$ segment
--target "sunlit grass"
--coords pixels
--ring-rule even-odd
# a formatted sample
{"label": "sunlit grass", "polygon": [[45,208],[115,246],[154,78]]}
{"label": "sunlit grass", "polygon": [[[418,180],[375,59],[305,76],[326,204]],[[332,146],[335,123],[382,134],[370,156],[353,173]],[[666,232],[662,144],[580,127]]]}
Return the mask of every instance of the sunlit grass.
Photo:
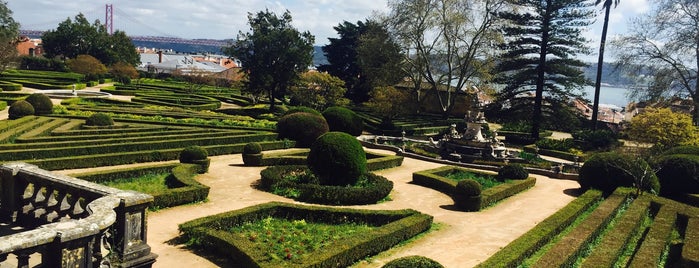
{"label": "sunlit grass", "polygon": [[149,194],[159,194],[169,190],[169,188],[166,183],[166,179],[171,173],[158,173],[156,174],[149,174],[142,176],[138,177],[102,182],[100,183],[107,186],[123,190],[131,190]]}

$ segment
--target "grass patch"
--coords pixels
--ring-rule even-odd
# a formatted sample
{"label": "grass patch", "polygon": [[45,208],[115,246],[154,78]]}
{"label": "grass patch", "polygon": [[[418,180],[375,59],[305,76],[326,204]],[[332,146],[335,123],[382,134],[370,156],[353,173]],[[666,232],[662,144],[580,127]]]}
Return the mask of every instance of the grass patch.
{"label": "grass patch", "polygon": [[448,174],[443,177],[457,182],[462,180],[469,179],[473,180],[477,182],[481,185],[481,189],[484,190],[504,183],[506,182],[499,181],[493,176],[488,175],[484,174],[479,174],[470,172],[463,170],[456,170]]}
{"label": "grass patch", "polygon": [[336,244],[340,241],[359,233],[371,231],[375,228],[364,224],[351,223],[339,224],[313,223],[307,222],[303,219],[299,220],[290,220],[271,217],[268,217],[261,220],[247,223],[231,228],[230,232],[237,234],[239,237],[247,239],[254,244],[253,249],[263,253],[267,257],[265,265],[278,266],[284,266],[287,262],[297,259],[312,258],[315,252],[323,250]]}
{"label": "grass patch", "polygon": [[132,190],[153,195],[154,194],[160,194],[165,192],[170,189],[167,184],[167,177],[171,175],[171,173],[157,173],[153,174],[147,174],[139,177],[122,179],[100,182],[102,184],[111,187],[123,190]]}

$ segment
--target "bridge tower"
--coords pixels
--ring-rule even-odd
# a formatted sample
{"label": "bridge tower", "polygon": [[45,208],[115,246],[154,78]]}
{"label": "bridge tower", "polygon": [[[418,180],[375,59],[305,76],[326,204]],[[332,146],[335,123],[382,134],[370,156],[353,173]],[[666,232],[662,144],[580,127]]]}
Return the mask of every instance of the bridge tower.
{"label": "bridge tower", "polygon": [[111,35],[113,32],[113,5],[111,4],[105,4],[105,27],[109,34]]}

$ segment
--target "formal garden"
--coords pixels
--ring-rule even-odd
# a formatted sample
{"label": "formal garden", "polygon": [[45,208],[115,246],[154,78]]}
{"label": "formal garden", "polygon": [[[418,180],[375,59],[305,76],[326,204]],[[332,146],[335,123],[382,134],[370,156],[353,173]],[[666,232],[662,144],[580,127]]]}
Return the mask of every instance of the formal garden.
{"label": "formal garden", "polygon": [[[562,174],[576,176],[575,188],[565,194],[573,200],[537,224],[477,264],[481,267],[563,267],[654,266],[667,267],[699,265],[699,181],[695,171],[699,163],[699,149],[692,146],[675,147],[644,159],[628,156],[622,143],[609,133],[584,131],[574,133],[571,139],[541,139],[534,142],[527,140],[525,126],[510,124],[494,130],[483,124],[483,134],[497,132],[507,147],[517,152],[513,161],[487,157],[474,161],[453,161],[440,157],[438,150],[413,146],[401,138],[440,138],[455,124],[460,132],[469,130],[462,119],[444,119],[428,114],[393,120],[389,129],[372,110],[333,107],[320,111],[306,107],[279,104],[273,111],[236,89],[191,84],[169,80],[148,79],[123,85],[106,80],[82,82],[80,76],[52,72],[12,71],[2,77],[4,87],[0,98],[7,106],[9,119],[0,121],[0,163],[23,162],[85,180],[117,188],[142,192],[154,196],[149,215],[156,216],[174,209],[181,213],[206,207],[217,189],[205,183],[214,174],[225,173],[226,184],[236,184],[237,172],[253,170],[257,177],[241,187],[265,197],[238,209],[213,213],[197,212],[204,217],[171,223],[180,233],[170,242],[213,259],[220,259],[246,267],[311,267],[364,266],[404,267],[422,263],[439,268],[441,259],[422,256],[392,257],[383,253],[403,250],[450,229],[431,213],[407,203],[400,191],[409,186],[427,194],[448,196],[430,211],[439,215],[445,212],[474,221],[516,199],[531,198],[532,191]],[[52,101],[40,91],[44,88],[72,89],[74,84],[79,92],[88,87],[131,99],[75,97]],[[395,171],[412,168],[403,164],[407,158],[432,166],[396,180]],[[380,144],[361,142],[358,136],[368,135],[397,138]],[[537,207],[525,207],[518,212],[523,217]],[[541,156],[549,156],[560,161],[544,160]],[[459,252],[459,245],[454,245],[449,251]],[[421,200],[418,193],[409,200]],[[213,172],[212,167],[229,171]],[[181,250],[168,247],[169,253]],[[238,196],[233,192],[223,195]]]}

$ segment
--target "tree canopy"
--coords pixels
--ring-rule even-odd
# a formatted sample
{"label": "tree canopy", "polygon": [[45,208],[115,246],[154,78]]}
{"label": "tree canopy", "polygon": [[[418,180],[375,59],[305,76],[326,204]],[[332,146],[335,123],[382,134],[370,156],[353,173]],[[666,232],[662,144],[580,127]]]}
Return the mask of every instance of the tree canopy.
{"label": "tree canopy", "polygon": [[336,106],[345,106],[349,104],[349,100],[344,97],[346,89],[342,80],[325,72],[309,71],[301,75],[298,83],[290,88],[292,104],[310,107],[318,111],[322,111],[329,107]]}
{"label": "tree canopy", "polygon": [[4,1],[0,1],[0,74],[8,67],[18,60],[16,45],[19,40],[19,23],[14,20],[12,16],[12,11],[7,7],[7,3]]}
{"label": "tree canopy", "polygon": [[245,33],[241,31],[238,35],[237,40],[229,47],[223,49],[224,53],[240,60],[242,64],[242,69],[247,75],[246,90],[254,94],[266,93],[270,103],[270,109],[274,109],[275,99],[284,99],[290,86],[294,84],[301,73],[305,72],[312,62],[312,57],[314,38],[308,31],[300,32],[291,25],[292,19],[289,10],[280,16],[265,9],[256,14],[248,13],[249,32]]}
{"label": "tree canopy", "polygon": [[617,56],[617,65],[631,77],[637,77],[638,90],[633,91],[632,97],[639,100],[659,101],[671,97],[690,98],[693,102],[694,107],[693,120],[695,125],[699,125],[699,84],[697,80],[697,72],[699,68],[699,15],[699,1],[693,0],[661,0],[656,3],[654,10],[639,18],[632,21],[629,34],[620,37],[612,42]]}
{"label": "tree canopy", "polygon": [[626,132],[632,140],[650,143],[661,148],[668,148],[680,145],[699,145],[699,129],[692,124],[691,118],[688,114],[677,113],[668,108],[654,109],[656,108],[647,108],[645,111],[633,117]]}
{"label": "tree canopy", "polygon": [[498,103],[507,104],[497,108],[506,111],[507,115],[531,111],[532,137],[538,139],[544,113],[549,116],[555,116],[555,103],[564,103],[577,96],[575,90],[589,84],[581,69],[587,64],[574,57],[578,54],[586,54],[590,51],[586,46],[586,41],[582,34],[582,27],[589,25],[593,14],[590,2],[583,0],[563,0],[559,1],[549,0],[515,0],[516,8],[498,14],[508,23],[502,28],[507,40],[502,46],[504,52],[498,65],[496,82],[505,85],[497,94]]}
{"label": "tree canopy", "polygon": [[110,36],[105,27],[97,20],[92,24],[89,23],[83,14],[77,14],[73,21],[69,18],[59,24],[55,30],[49,30],[42,35],[42,41],[46,58],[52,58],[58,56],[73,59],[80,55],[89,55],[94,57],[104,64],[110,66],[118,62],[123,62],[135,66],[140,63],[140,58],[134,45],[125,33],[121,31],[117,31]]}

